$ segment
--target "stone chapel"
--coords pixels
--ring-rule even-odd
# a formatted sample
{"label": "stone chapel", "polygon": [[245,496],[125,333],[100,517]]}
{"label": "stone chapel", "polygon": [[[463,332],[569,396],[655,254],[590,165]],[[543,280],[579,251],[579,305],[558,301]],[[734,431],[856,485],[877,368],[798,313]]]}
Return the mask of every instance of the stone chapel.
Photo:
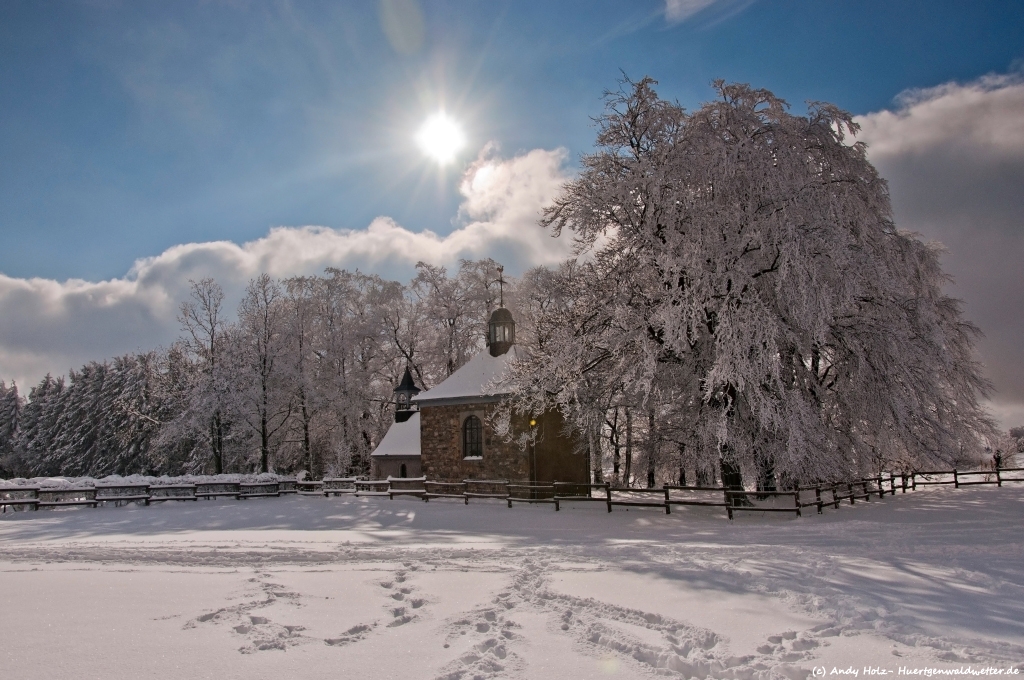
{"label": "stone chapel", "polygon": [[396,391],[396,421],[371,456],[375,477],[423,476],[432,481],[460,481],[466,479],[502,479],[538,482],[587,482],[590,476],[588,456],[580,452],[576,437],[563,432],[564,419],[559,411],[551,410],[534,419],[522,418],[512,424],[518,433],[527,428],[535,429],[534,443],[522,447],[494,434],[487,420],[504,395],[499,386],[509,364],[520,356],[515,340],[515,322],[509,310],[501,306],[493,311],[488,322],[487,348],[437,386],[424,392],[416,388],[408,369]]}

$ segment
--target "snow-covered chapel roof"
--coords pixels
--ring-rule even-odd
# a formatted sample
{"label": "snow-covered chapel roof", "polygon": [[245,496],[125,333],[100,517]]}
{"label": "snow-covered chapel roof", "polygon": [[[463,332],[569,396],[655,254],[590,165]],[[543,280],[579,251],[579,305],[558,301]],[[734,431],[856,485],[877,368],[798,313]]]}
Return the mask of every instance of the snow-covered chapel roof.
{"label": "snow-covered chapel roof", "polygon": [[420,456],[420,420],[419,413],[414,413],[409,419],[403,422],[394,422],[377,447],[370,457],[399,457]]}
{"label": "snow-covered chapel roof", "polygon": [[423,406],[432,406],[477,403],[488,401],[497,401],[505,393],[494,387],[504,377],[509,362],[519,359],[519,349],[513,345],[505,354],[494,357],[486,350],[479,353],[463,366],[437,386],[414,397],[413,401]]}

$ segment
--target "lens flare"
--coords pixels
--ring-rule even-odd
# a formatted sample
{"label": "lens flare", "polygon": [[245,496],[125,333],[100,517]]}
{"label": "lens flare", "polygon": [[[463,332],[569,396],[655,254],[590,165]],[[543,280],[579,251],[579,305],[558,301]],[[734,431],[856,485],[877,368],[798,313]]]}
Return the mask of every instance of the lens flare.
{"label": "lens flare", "polygon": [[428,118],[420,128],[416,136],[416,140],[422,151],[441,165],[445,165],[453,161],[458,153],[466,145],[466,138],[457,122],[442,111],[435,114]]}

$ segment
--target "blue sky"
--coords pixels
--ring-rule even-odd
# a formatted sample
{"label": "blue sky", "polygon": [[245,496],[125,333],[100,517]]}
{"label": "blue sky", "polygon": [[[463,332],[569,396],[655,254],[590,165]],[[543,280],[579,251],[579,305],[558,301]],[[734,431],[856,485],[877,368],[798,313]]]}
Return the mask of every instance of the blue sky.
{"label": "blue sky", "polygon": [[[178,333],[175,308],[187,294],[188,279],[215,276],[233,301],[249,277],[261,271],[284,277],[338,265],[405,279],[419,259],[452,266],[461,257],[496,257],[513,273],[566,256],[569,245],[540,233],[536,218],[592,146],[604,90],[616,88],[621,74],[658,79],[660,94],[692,108],[711,97],[715,77],[771,89],[802,112],[805,100],[830,101],[858,115],[872,160],[889,181],[898,224],[946,244],[952,292],[965,300],[967,315],[987,333],[979,352],[996,386],[992,409],[1003,424],[1024,424],[1024,160],[1024,2],[651,0],[581,2],[374,0],[355,2],[219,0],[160,2],[4,0],[0,5],[0,378],[25,384],[92,360],[169,344]],[[454,164],[439,169],[413,143],[418,126],[441,107],[464,125],[469,142]]]}
{"label": "blue sky", "polygon": [[649,74],[661,81],[661,93],[692,107],[710,96],[709,82],[716,77],[767,87],[799,107],[807,99],[829,100],[857,114],[886,108],[900,91],[1006,71],[1024,55],[1024,2],[718,2],[682,21],[670,22],[662,2],[423,2],[421,41],[395,49],[385,33],[378,4],[371,2],[8,2],[0,8],[0,231],[0,271],[10,276],[99,279],[123,275],[136,259],[185,241],[258,238],[272,226],[309,224],[358,229],[386,214],[408,228],[449,232],[459,203],[455,168],[442,175],[411,146],[416,125],[441,104],[467,125],[471,142],[462,160],[467,164],[487,141],[497,142],[503,152],[564,146],[571,162],[590,148],[603,90],[615,87],[621,69],[634,78]]}

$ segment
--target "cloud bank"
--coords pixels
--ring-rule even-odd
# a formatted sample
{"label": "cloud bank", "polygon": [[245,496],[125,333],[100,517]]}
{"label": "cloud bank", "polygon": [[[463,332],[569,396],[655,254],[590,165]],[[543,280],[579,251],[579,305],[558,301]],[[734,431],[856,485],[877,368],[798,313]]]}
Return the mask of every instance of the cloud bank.
{"label": "cloud bank", "polygon": [[461,259],[496,258],[514,272],[536,265],[556,263],[569,255],[572,246],[568,238],[553,239],[536,224],[543,207],[551,202],[567,178],[565,150],[552,151],[534,150],[507,160],[486,152],[466,171],[460,186],[462,202],[453,232],[443,236],[430,231],[411,232],[387,217],[377,217],[367,228],[347,230],[315,226],[273,228],[266,236],[241,245],[226,241],[178,244],[155,256],[138,260],[125,277],[98,282],[0,276],[0,379],[16,380],[25,392],[46,373],[61,374],[86,362],[169,344],[178,336],[177,308],[189,295],[189,279],[214,278],[224,287],[230,305],[236,302],[248,280],[262,272],[278,277],[320,273],[327,267],[349,268],[402,280],[410,278],[418,261],[453,266]]}
{"label": "cloud bank", "polygon": [[992,399],[992,409],[1005,426],[1024,424],[1024,80],[1018,75],[991,75],[966,84],[948,83],[935,88],[902,93],[895,110],[878,112],[857,118],[863,129],[858,138],[868,143],[869,158],[889,182],[898,226],[942,242],[949,250],[943,264],[954,279],[951,292],[966,301],[966,315],[986,333],[979,350],[997,390]]}

